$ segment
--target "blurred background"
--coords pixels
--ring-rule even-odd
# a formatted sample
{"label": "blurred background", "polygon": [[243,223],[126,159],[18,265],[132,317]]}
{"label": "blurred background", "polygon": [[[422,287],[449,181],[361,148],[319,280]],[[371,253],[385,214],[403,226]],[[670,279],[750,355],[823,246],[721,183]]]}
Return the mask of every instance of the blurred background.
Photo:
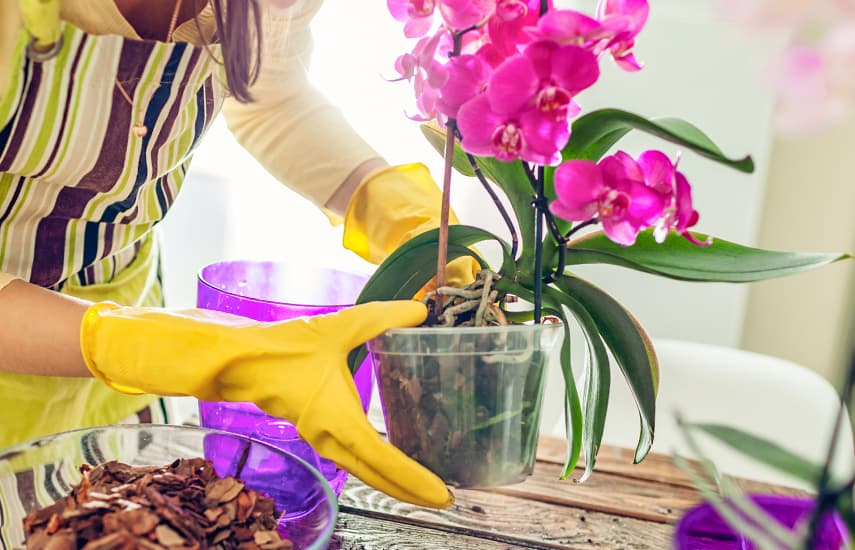
{"label": "blurred background", "polygon": [[[677,116],[697,124],[730,156],[752,155],[758,170],[745,176],[686,153],[679,164],[693,185],[695,204],[701,216],[697,229],[743,244],[785,250],[825,252],[855,250],[855,184],[849,162],[855,150],[855,118],[843,117],[830,126],[782,135],[772,123],[777,101],[767,76],[774,57],[791,36],[781,31],[754,32],[725,18],[712,0],[650,0],[651,16],[637,43],[636,56],[647,66],[638,74],[623,73],[604,58],[602,81],[578,100],[585,111],[610,105],[651,117]],[[837,385],[855,338],[855,262],[842,262],[807,274],[750,285],[694,284],[671,281],[613,267],[587,267],[577,271],[611,293],[633,312],[654,338],[678,339],[735,347],[781,357],[809,367]],[[232,138],[221,119],[216,122],[196,156],[186,184],[167,220],[161,225],[168,306],[194,306],[197,270],[207,263],[224,259],[262,259],[331,267],[368,273],[374,268],[340,246],[342,228],[334,226],[312,205],[270,177]],[[352,124],[390,163],[425,161],[438,181],[441,177],[441,158],[424,142],[416,122],[406,119],[405,112],[414,112],[412,89],[405,83],[392,83],[394,58],[413,47],[404,40],[400,25],[389,16],[384,1],[327,0],[315,22],[316,47],[310,72],[315,83],[345,114]],[[504,227],[477,183],[457,176],[451,201],[463,223],[485,226],[503,235]],[[673,155],[680,151],[672,145],[633,134],[619,145],[632,155],[655,146]],[[574,3],[592,14],[595,1]]]}

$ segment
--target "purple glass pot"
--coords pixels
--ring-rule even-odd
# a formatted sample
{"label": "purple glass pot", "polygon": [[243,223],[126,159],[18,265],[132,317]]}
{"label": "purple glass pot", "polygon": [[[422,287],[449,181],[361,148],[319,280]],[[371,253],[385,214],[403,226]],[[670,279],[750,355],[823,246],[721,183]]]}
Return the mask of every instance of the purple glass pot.
{"label": "purple glass pot", "polygon": [[[682,517],[677,526],[674,538],[675,550],[752,550],[756,547],[747,539],[736,532],[721,517],[709,503],[703,503],[690,510]],[[781,495],[752,495],[751,499],[761,508],[773,517],[784,527],[792,529],[802,521],[808,520],[815,506],[815,501],[810,498]],[[814,547],[815,550],[839,550],[845,547],[848,542],[847,531],[840,517],[836,514],[825,514],[820,524],[819,539]]]}
{"label": "purple glass pot", "polygon": [[[260,321],[276,321],[335,312],[353,304],[368,278],[363,276],[330,269],[297,267],[274,262],[250,261],[230,261],[211,264],[201,269],[198,276],[197,303],[199,308],[231,313]],[[311,447],[298,436],[295,427],[286,421],[269,416],[251,403],[200,402],[200,420],[203,427],[223,430],[260,440],[296,455],[318,468],[338,496],[348,475],[329,461],[318,456]],[[373,375],[371,367],[363,362],[354,379],[363,407],[366,412],[370,403]]]}

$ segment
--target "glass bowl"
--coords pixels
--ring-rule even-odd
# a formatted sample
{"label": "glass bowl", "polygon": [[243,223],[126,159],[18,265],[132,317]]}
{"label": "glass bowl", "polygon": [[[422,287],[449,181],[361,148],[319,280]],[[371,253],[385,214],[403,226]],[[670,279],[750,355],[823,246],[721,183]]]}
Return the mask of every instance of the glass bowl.
{"label": "glass bowl", "polygon": [[133,466],[157,466],[169,464],[178,458],[204,457],[211,461],[220,476],[235,476],[244,481],[246,486],[272,497],[278,510],[283,511],[279,519],[279,530],[283,537],[292,540],[295,549],[319,550],[328,546],[338,516],[336,498],[323,476],[314,468],[298,457],[264,443],[235,434],[195,427],[158,425],[115,425],[70,431],[31,440],[0,451],[0,548],[22,548],[24,541],[22,522],[28,513],[52,503],[70,492],[71,487],[81,480],[79,466],[84,463],[94,465],[112,460],[120,461]]}
{"label": "glass bowl", "polygon": [[[704,502],[688,511],[680,520],[675,530],[674,543],[675,550],[754,550],[755,546],[745,537],[735,531],[718,513],[710,503]],[[816,504],[814,499],[801,496],[756,494],[751,496],[751,500],[780,524],[784,528],[792,530],[811,516]],[[818,537],[814,546],[814,550],[838,550],[848,547],[848,536],[844,523],[837,513],[829,513],[824,516],[819,524]]]}
{"label": "glass bowl", "polygon": [[[199,308],[226,312],[265,322],[332,313],[354,304],[367,279],[362,275],[327,268],[293,265],[270,261],[237,260],[213,263],[202,268],[198,274],[197,289],[197,304]],[[269,416],[252,403],[200,402],[200,422],[202,426],[236,433],[258,439],[299,456],[320,470],[337,496],[347,480],[347,473],[328,460],[321,457],[299,437],[294,426],[288,422]],[[373,373],[367,359],[353,377],[365,412],[369,407],[373,382]]]}

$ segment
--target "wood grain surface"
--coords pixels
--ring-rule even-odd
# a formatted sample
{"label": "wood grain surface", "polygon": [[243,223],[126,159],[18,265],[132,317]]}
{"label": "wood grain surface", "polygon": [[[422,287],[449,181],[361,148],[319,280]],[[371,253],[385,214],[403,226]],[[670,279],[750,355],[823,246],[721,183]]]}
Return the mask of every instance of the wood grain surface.
{"label": "wood grain surface", "polygon": [[[632,465],[632,450],[605,446],[600,449],[595,474],[583,484],[559,479],[564,456],[564,441],[541,436],[535,472],[523,483],[490,489],[472,490],[454,489],[455,504],[446,510],[433,510],[405,504],[368,487],[351,476],[340,498],[340,515],[331,549],[359,549],[363,550],[408,548],[469,549],[533,548],[538,549],[670,549],[674,526],[684,512],[701,501],[701,496],[668,456],[652,454],[640,464]],[[802,492],[757,482],[739,480],[744,488],[753,492],[797,494]]]}

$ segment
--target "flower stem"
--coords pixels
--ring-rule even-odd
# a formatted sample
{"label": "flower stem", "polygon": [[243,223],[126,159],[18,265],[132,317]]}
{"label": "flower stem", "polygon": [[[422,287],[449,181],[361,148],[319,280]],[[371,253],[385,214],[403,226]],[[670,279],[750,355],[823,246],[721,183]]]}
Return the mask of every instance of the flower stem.
{"label": "flower stem", "polygon": [[545,171],[544,167],[539,166],[535,180],[536,184],[536,196],[534,202],[535,210],[535,259],[534,272],[535,276],[534,281],[534,320],[535,324],[540,324],[541,318],[543,283],[544,283],[542,274],[543,266],[543,245],[544,213],[546,202],[544,194]]}
{"label": "flower stem", "polygon": [[480,168],[475,157],[467,152],[466,156],[477,178],[485,190],[491,198],[509,230],[511,238],[511,258],[516,258],[519,245],[519,238],[515,227],[510,216],[495,191],[489,183]]}
{"label": "flower stem", "polygon": [[573,226],[571,230],[564,236],[563,235],[563,240],[565,244],[568,242],[573,235],[582,229],[591,225],[598,223],[599,219],[595,217],[586,221]]}
{"label": "flower stem", "polygon": [[[450,193],[454,147],[456,132],[456,120],[450,118],[447,123],[445,155],[440,220],[437,264],[436,281],[436,287],[446,286],[446,270],[448,247],[448,232],[450,208]],[[437,316],[442,314],[442,304],[439,300],[434,303],[434,310]]]}

